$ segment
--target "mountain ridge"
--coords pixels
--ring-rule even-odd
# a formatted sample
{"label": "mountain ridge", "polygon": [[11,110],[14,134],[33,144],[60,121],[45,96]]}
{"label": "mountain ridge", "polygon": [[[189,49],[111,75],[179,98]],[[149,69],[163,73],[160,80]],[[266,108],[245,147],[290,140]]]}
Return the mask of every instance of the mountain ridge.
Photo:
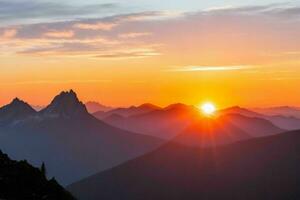
{"label": "mountain ridge", "polygon": [[206,148],[188,147],[171,142],[146,155],[127,162],[112,169],[99,173],[68,186],[67,189],[80,199],[85,199],[94,200],[103,198],[104,199],[137,200],[141,197],[146,200],[157,199],[157,200],[170,199],[174,200],[189,199],[193,200],[202,199],[211,199],[215,200],[222,199],[244,199],[249,200],[256,199],[260,200],[267,199],[273,199],[277,200],[288,199],[297,199],[300,197],[299,184],[300,172],[299,174],[300,160],[299,156],[300,148],[300,131],[293,131],[286,133],[242,141],[220,147]]}

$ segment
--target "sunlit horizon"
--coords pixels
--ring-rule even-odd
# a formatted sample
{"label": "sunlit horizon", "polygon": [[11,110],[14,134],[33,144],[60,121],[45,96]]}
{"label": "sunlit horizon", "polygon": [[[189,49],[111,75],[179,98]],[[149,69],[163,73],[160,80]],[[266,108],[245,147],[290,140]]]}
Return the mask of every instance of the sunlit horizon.
{"label": "sunlit horizon", "polygon": [[[222,1],[201,2],[197,1],[185,2],[179,0],[170,5],[157,1],[149,2],[131,1],[137,7],[132,7],[121,1],[110,4],[100,1],[91,0],[84,2],[74,1],[43,3],[34,0],[27,3],[17,2],[12,6],[7,6],[3,11],[2,25],[0,29],[0,63],[1,67],[0,82],[0,106],[9,103],[13,98],[18,97],[34,105],[47,105],[59,91],[74,89],[82,101],[96,101],[105,105],[120,107],[142,104],[148,102],[161,106],[179,102],[195,106],[209,98],[221,108],[237,105],[245,107],[289,106],[300,106],[300,94],[298,90],[300,69],[299,64],[300,41],[299,16],[291,11],[300,7],[298,2],[284,4],[276,0],[254,1],[246,1],[232,0],[226,3]],[[11,13],[16,13],[13,19],[5,17]],[[29,8],[20,11],[21,7]]]}

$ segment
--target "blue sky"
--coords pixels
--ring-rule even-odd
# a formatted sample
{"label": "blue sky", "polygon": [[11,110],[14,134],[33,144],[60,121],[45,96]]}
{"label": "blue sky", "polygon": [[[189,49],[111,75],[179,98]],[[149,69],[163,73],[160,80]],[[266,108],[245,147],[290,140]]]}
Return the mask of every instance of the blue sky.
{"label": "blue sky", "polygon": [[[226,0],[228,1],[220,0],[201,1],[199,0],[175,0],[171,1],[153,0],[117,0],[113,1],[105,0],[87,0],[83,1],[77,0],[64,0],[66,1],[56,0],[0,0],[0,26],[45,22],[60,21],[87,18],[96,18],[121,14],[137,12],[169,10],[170,11],[183,11],[187,12],[192,11],[197,11],[205,9],[223,7],[237,7],[253,5],[264,5],[280,3],[285,3],[281,0]],[[297,1],[293,1],[294,5]]]}

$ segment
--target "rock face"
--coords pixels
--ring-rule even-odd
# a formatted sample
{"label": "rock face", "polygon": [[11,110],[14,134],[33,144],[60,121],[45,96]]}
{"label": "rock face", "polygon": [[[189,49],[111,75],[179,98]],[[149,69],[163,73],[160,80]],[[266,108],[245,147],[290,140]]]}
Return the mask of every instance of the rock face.
{"label": "rock face", "polygon": [[80,101],[79,100],[76,94],[73,90],[68,91],[70,92],[62,92],[54,98],[50,105],[48,106],[40,112],[41,114],[46,116],[61,117],[67,118],[76,117],[82,117],[87,116],[88,112],[84,104]]}
{"label": "rock face", "polygon": [[0,151],[0,199],[29,199],[36,200],[40,199],[51,200],[57,199],[58,200],[74,200],[71,194],[58,184],[55,179],[47,180],[45,174],[39,169],[33,167],[25,161],[19,161],[19,162],[11,160],[8,156]]}

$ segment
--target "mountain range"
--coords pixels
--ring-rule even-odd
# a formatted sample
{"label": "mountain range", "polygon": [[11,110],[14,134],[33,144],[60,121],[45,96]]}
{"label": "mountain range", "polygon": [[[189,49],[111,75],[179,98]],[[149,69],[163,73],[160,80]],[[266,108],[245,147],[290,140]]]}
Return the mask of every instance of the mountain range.
{"label": "mountain range", "polygon": [[113,107],[107,106],[104,105],[94,101],[89,101],[85,103],[85,105],[89,113],[93,113],[101,111],[105,112],[109,111],[113,109]]}
{"label": "mountain range", "polygon": [[286,116],[285,114],[279,115],[268,115],[255,112],[251,110],[236,106],[234,107],[226,108],[226,109],[219,111],[219,113],[224,114],[229,114],[227,113],[234,114],[239,114],[250,117],[254,117],[258,118],[265,119],[271,122],[278,127],[279,127],[286,130],[296,130],[300,129],[300,119],[293,116]]}
{"label": "mountain range", "polygon": [[300,118],[300,107],[282,106],[277,106],[279,107],[275,107],[259,108],[254,108],[250,110],[252,110],[259,113],[266,115],[274,116],[279,115],[283,116],[290,117]]}
{"label": "mountain range", "polygon": [[252,139],[224,146],[219,146],[207,148],[190,147],[171,142],[150,153],[125,163],[110,170],[106,170],[67,187],[78,199],[86,199],[93,200],[104,199],[127,200],[150,200],[154,199],[159,200],[167,199],[178,200],[187,199],[191,200],[206,199],[216,200],[223,199],[243,199],[248,200],[281,199],[300,199],[300,193],[299,187],[300,181],[300,174],[299,170],[300,164],[300,131],[294,131],[276,135]]}
{"label": "mountain range", "polygon": [[19,160],[26,159],[35,166],[39,166],[44,161],[48,167],[48,176],[55,176],[60,183],[65,185],[98,172],[115,166],[127,160],[132,159],[156,148],[165,141],[154,137],[133,133],[116,128],[98,120],[87,112],[85,105],[79,101],[75,92],[71,90],[68,92],[62,92],[54,98],[50,105],[38,112],[33,109],[26,103],[18,99],[13,100],[10,104],[0,108],[0,145],[3,150],[8,153],[15,159]]}
{"label": "mountain range", "polygon": [[[109,112],[103,113],[99,117],[98,113],[93,114],[98,118],[111,125],[128,131],[140,133],[169,140],[187,129],[191,130],[191,126],[195,126],[203,121],[207,121],[207,117],[203,116],[197,107],[181,104],[173,104],[163,108],[158,109],[156,106],[151,106],[146,109],[142,109],[145,107],[136,107],[135,110],[143,110],[143,114],[137,114],[124,116],[116,110],[113,110]],[[260,115],[253,112],[255,114],[250,115],[252,112],[245,109],[230,109],[225,111],[221,111],[219,115],[212,117],[210,121],[224,121],[222,122],[238,128],[254,137],[259,136],[264,136],[284,132],[285,130],[276,126]],[[125,112],[124,109],[121,111]]]}
{"label": "mountain range", "polygon": [[194,106],[177,103],[163,108],[150,104],[125,108],[117,108],[90,114],[86,105],[81,102],[74,91],[70,90],[57,95],[48,106],[39,111],[34,110],[28,103],[16,98],[9,104],[0,108],[0,147],[14,159],[21,160],[26,159],[35,166],[40,166],[43,162],[47,165],[49,177],[55,176],[60,184],[67,185],[79,181],[94,174],[110,169],[130,160],[140,157],[149,152],[154,151],[167,142],[188,148],[215,148],[254,138],[275,135],[294,129],[300,119],[283,116],[272,116],[261,114],[241,107],[233,107],[218,111],[214,116],[205,116]]}

